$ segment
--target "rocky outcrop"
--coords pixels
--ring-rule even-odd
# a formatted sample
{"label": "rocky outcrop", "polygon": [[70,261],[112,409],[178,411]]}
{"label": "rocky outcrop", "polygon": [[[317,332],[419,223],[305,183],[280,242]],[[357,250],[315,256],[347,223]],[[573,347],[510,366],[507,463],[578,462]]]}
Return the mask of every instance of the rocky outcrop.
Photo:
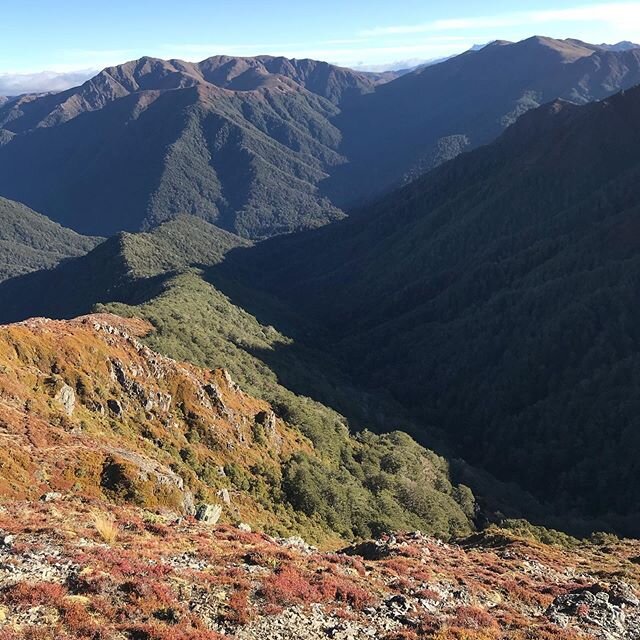
{"label": "rocky outcrop", "polygon": [[151,507],[158,506],[167,506],[172,507],[186,514],[191,515],[195,513],[193,493],[185,487],[184,480],[170,469],[151,459],[127,450],[118,450],[113,452],[106,458],[101,475],[101,486],[115,498],[125,500],[143,506]]}
{"label": "rocky outcrop", "polygon": [[556,597],[546,613],[547,617],[555,623],[562,627],[574,626],[578,624],[591,630],[594,636],[603,640],[627,640],[640,638],[640,601],[629,584],[619,581],[608,587],[596,584],[574,590],[569,593]]}
{"label": "rocky outcrop", "polygon": [[60,389],[55,396],[55,400],[60,403],[66,414],[69,416],[73,415],[76,402],[76,397],[73,388],[65,383],[63,383]]}
{"label": "rocky outcrop", "polygon": [[[206,370],[154,353],[139,340],[150,328],[140,320],[101,314],[65,321],[34,319],[0,328],[0,435],[4,440],[0,449],[0,499],[8,496],[36,498],[54,492],[106,497],[117,503],[127,502],[156,511],[170,510],[182,515],[195,515],[194,495],[211,508],[200,516],[212,524],[220,515],[213,505],[222,502],[229,507],[221,515],[235,521],[276,520],[249,492],[249,478],[258,464],[272,480],[280,478],[282,465],[292,452],[310,450],[299,433],[278,420],[268,404],[245,395],[225,370]],[[270,434],[261,447],[254,446],[252,430],[256,415],[264,416],[264,432]]]}
{"label": "rocky outcrop", "polygon": [[218,522],[222,513],[222,508],[220,505],[204,504],[198,507],[195,513],[196,519],[204,523],[214,525]]}

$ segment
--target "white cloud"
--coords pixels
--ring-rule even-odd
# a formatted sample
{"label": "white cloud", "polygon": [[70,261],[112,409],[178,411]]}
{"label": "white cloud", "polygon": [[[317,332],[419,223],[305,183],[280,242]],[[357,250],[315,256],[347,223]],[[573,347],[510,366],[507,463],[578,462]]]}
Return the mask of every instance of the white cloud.
{"label": "white cloud", "polygon": [[367,37],[425,33],[443,31],[459,31],[473,29],[490,29],[563,23],[600,23],[616,29],[631,29],[640,30],[640,2],[623,2],[580,6],[564,9],[516,12],[498,15],[438,20],[416,25],[396,25],[380,27],[364,30],[361,35]]}
{"label": "white cloud", "polygon": [[9,96],[18,95],[25,93],[37,93],[53,91],[62,91],[71,87],[81,84],[94,75],[97,71],[93,69],[81,70],[67,73],[60,73],[52,71],[47,71],[28,74],[18,74],[4,73],[0,74],[0,95],[5,95]]}

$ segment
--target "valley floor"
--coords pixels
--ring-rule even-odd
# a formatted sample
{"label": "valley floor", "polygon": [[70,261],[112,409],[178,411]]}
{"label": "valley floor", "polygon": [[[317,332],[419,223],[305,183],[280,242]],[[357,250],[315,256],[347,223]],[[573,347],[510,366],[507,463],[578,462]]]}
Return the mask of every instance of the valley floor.
{"label": "valley floor", "polygon": [[456,640],[605,638],[610,640],[640,638],[640,606],[635,586],[640,576],[640,542],[610,539],[578,544],[571,548],[543,544],[496,529],[449,544],[416,532],[391,536],[336,552],[318,551],[298,538],[280,539],[226,525],[211,526],[187,517],[160,515],[132,506],[115,507],[100,500],[51,493],[38,501],[7,501],[0,507],[0,639],[52,639],[72,638],[156,640],[212,640],[225,637],[247,640],[287,639],[314,640],[323,638],[406,640],[421,638]]}

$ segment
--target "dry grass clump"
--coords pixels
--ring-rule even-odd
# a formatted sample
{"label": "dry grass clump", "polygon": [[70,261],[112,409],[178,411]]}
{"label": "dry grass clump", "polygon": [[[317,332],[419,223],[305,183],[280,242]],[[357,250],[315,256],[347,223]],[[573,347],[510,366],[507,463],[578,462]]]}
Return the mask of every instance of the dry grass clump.
{"label": "dry grass clump", "polygon": [[93,512],[93,525],[98,534],[103,541],[108,544],[111,545],[115,543],[117,539],[119,530],[117,522],[112,514],[101,512]]}

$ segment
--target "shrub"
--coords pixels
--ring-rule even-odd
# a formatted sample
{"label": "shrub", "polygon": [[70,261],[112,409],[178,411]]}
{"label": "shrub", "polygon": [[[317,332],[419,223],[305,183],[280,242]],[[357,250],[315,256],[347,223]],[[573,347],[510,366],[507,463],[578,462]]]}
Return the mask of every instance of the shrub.
{"label": "shrub", "polygon": [[320,595],[318,591],[311,583],[308,577],[295,567],[286,565],[264,579],[260,594],[264,597],[267,602],[272,604],[284,606],[314,602],[320,600]]}
{"label": "shrub", "polygon": [[466,606],[462,606],[457,609],[455,615],[455,621],[456,625],[466,629],[489,629],[497,626],[495,619],[488,613],[482,609],[476,607]]}
{"label": "shrub", "polygon": [[221,619],[230,623],[240,625],[244,625],[250,622],[252,616],[249,601],[247,590],[237,590],[233,592],[229,598],[225,612],[221,615]]}
{"label": "shrub", "polygon": [[3,595],[6,603],[19,607],[50,606],[57,606],[68,592],[62,584],[49,582],[39,582],[35,583],[25,582],[21,582],[10,586],[5,589]]}

